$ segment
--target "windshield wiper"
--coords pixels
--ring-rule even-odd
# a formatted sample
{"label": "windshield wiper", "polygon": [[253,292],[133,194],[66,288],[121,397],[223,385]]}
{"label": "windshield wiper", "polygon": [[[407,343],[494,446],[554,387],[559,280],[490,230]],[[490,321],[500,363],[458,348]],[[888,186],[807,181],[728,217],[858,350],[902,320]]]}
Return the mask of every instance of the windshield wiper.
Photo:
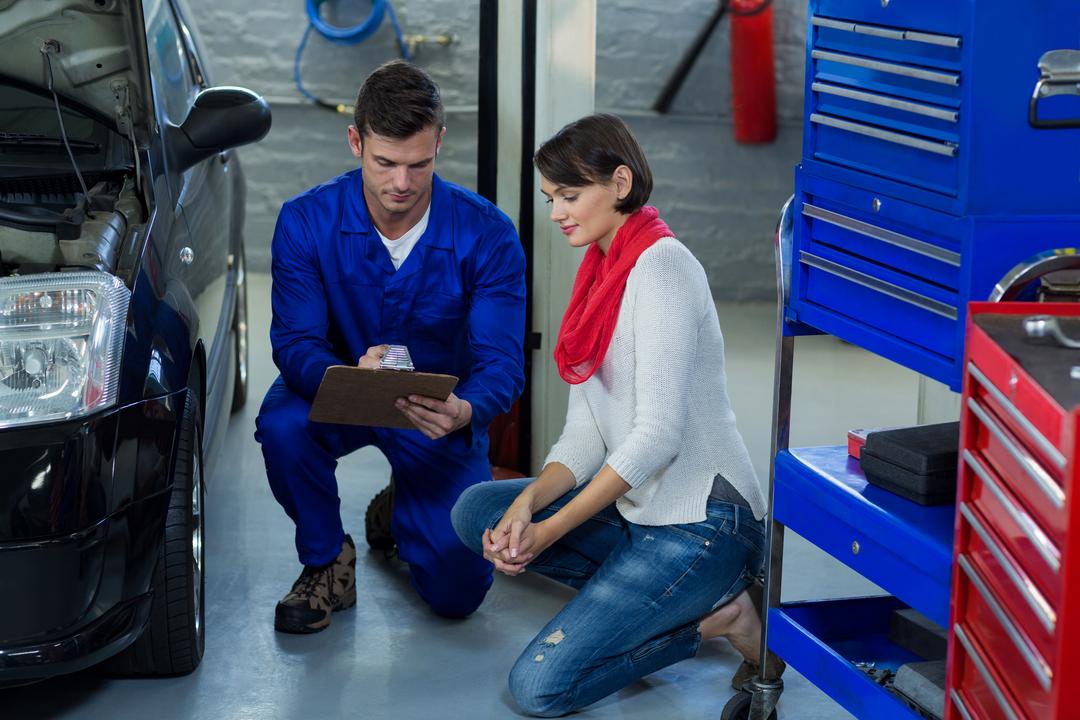
{"label": "windshield wiper", "polygon": [[[31,149],[44,148],[64,148],[64,142],[62,138],[54,138],[39,134],[27,133],[14,133],[0,132],[0,146],[13,146]],[[97,153],[101,151],[101,145],[97,142],[68,139],[72,150],[84,153]]]}

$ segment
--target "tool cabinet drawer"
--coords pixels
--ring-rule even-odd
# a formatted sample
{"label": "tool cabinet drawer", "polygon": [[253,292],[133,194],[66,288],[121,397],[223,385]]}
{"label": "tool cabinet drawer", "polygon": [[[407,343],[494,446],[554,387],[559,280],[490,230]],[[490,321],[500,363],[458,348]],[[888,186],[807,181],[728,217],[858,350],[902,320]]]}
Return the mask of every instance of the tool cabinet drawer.
{"label": "tool cabinet drawer", "polygon": [[940,288],[906,275],[835,253],[815,253],[801,251],[799,255],[800,279],[800,301],[809,302],[856,321],[883,333],[949,358],[953,357],[957,349],[957,312],[955,296]]}
{"label": "tool cabinet drawer", "polygon": [[1066,530],[1065,493],[1057,478],[1032,452],[1029,445],[1021,441],[1010,426],[1004,421],[1000,406],[991,395],[972,393],[967,402],[967,408],[973,423],[970,433],[972,447],[987,469],[998,477],[1007,479],[1007,487],[1019,500],[1020,506],[1031,514],[1055,545],[1064,544]]}
{"label": "tool cabinet drawer", "polygon": [[957,712],[947,713],[950,717],[965,720],[1038,720],[1027,716],[1005,686],[1001,671],[991,663],[976,640],[970,638],[967,631],[957,623],[953,630],[955,640],[951,646],[952,662],[957,683],[949,690],[948,703]]}
{"label": "tool cabinet drawer", "polygon": [[958,104],[944,105],[937,102],[916,101],[844,83],[815,81],[811,85],[813,112],[824,114],[873,125],[877,124],[894,131],[917,136],[928,136],[959,145],[960,113]]}
{"label": "tool cabinet drawer", "polygon": [[873,56],[816,47],[811,50],[811,60],[814,64],[812,80],[825,82],[834,81],[875,92],[906,98],[915,101],[956,107],[962,98],[961,81],[961,70],[928,66],[909,61],[889,60]]}
{"label": "tool cabinet drawer", "polygon": [[965,531],[961,536],[957,557],[963,557],[978,574],[990,596],[998,605],[1015,629],[1032,649],[1038,662],[1032,666],[1040,672],[1049,666],[1048,660],[1053,657],[1058,616],[1056,601],[1060,598],[1051,598],[1035,584],[1018,557],[1014,556],[1003,541],[999,529],[993,526],[990,520],[967,501],[958,503],[958,513]]}
{"label": "tool cabinet drawer", "polygon": [[962,62],[963,48],[962,38],[956,34],[931,33],[910,28],[876,24],[848,17],[831,17],[819,14],[811,16],[812,47],[874,57],[886,60],[959,71]]}
{"label": "tool cabinet drawer", "polygon": [[979,335],[973,344],[973,350],[967,369],[973,381],[972,395],[989,405],[1005,425],[1034,456],[1049,473],[1060,480],[1065,472],[1066,459],[1061,450],[1064,413],[1010,356]]}
{"label": "tool cabinet drawer", "polygon": [[1051,539],[1043,526],[1016,495],[1010,479],[997,473],[989,462],[976,451],[966,448],[962,452],[961,473],[965,473],[965,485],[968,489],[967,502],[985,521],[986,526],[992,528],[1001,543],[1003,550],[1033,582],[1035,587],[1054,608],[1058,607],[1063,589],[1061,575],[1062,554],[1058,543]]}
{"label": "tool cabinet drawer", "polygon": [[958,624],[970,641],[977,642],[983,651],[983,661],[1000,670],[1000,687],[1016,699],[1023,709],[1023,717],[1039,719],[1050,717],[1052,678],[1049,667],[1028,636],[1020,629],[988,587],[987,582],[973,562],[962,554],[957,557],[958,571],[963,575],[966,586],[957,608]]}
{"label": "tool cabinet drawer", "polygon": [[908,30],[961,35],[969,24],[974,4],[973,0],[886,0],[811,0],[810,14],[863,22]]}
{"label": "tool cabinet drawer", "polygon": [[860,120],[819,112],[809,114],[810,129],[808,155],[814,159],[945,195],[954,196],[958,194],[960,171],[959,144],[949,140],[921,135]]}
{"label": "tool cabinet drawer", "polygon": [[912,276],[954,292],[959,288],[961,257],[952,243],[916,229],[885,222],[883,218],[857,212],[825,198],[815,198],[813,203],[803,202],[801,212],[806,225],[807,242],[800,245],[813,253],[831,250],[844,253]]}
{"label": "tool cabinet drawer", "polygon": [[966,219],[856,185],[840,182],[814,174],[801,165],[796,170],[796,191],[802,195],[800,201],[819,204],[877,225],[915,236],[925,241],[958,253],[967,230]]}

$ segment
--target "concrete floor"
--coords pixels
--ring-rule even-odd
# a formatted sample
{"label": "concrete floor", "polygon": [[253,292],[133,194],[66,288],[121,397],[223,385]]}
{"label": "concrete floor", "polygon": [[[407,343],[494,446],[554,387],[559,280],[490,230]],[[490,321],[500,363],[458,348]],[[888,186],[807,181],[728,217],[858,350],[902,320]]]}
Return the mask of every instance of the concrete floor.
{"label": "concrete floor", "polygon": [[[519,716],[506,689],[506,675],[522,647],[568,599],[572,591],[539,577],[498,578],[483,607],[468,621],[449,622],[433,616],[411,591],[402,565],[383,561],[363,548],[363,512],[369,500],[387,481],[389,466],[376,450],[362,450],[342,460],[339,470],[345,525],[361,545],[358,566],[360,597],[356,610],[335,615],[330,629],[315,636],[287,636],[272,631],[273,606],[300,572],[293,548],[291,524],[273,499],[266,484],[261,454],[251,435],[261,396],[275,376],[267,342],[269,276],[252,274],[250,287],[252,358],[250,398],[247,407],[232,419],[225,448],[207,485],[207,649],[201,667],[190,676],[163,680],[118,680],[101,678],[91,671],[0,693],[0,718],[50,718],[267,720],[313,718],[484,720]],[[841,444],[848,427],[912,423],[916,417],[917,376],[905,370],[826,336],[797,341],[792,445]],[[739,657],[724,641],[713,641],[697,657],[657,673],[586,710],[579,717],[666,720],[718,718],[731,692],[728,684]],[[766,305],[723,305],[718,308],[727,343],[728,379],[739,423],[763,483],[767,481],[770,436],[774,309]],[[790,533],[785,552],[784,599],[824,598],[876,593],[876,588]],[[790,720],[832,720],[851,717],[791,669],[778,714]]]}

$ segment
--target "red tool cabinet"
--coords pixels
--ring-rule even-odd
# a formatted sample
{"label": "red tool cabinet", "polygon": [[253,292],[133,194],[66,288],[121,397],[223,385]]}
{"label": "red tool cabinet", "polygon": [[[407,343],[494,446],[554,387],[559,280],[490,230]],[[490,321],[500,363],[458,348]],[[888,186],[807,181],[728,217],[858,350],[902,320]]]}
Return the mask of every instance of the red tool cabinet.
{"label": "red tool cabinet", "polygon": [[1080,483],[1077,454],[1080,407],[1080,378],[1072,378],[1071,368],[1080,365],[1080,350],[1024,338],[1023,321],[1033,315],[1080,318],[1080,303],[972,303],[969,308],[964,377],[946,708],[946,720],[1064,720],[1080,717],[1080,507],[1074,494]]}

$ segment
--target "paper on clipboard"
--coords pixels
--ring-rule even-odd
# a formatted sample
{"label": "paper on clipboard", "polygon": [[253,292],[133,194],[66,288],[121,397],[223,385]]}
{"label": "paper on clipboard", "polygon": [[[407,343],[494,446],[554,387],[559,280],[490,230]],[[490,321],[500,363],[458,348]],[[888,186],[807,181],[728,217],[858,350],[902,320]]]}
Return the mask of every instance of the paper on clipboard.
{"label": "paper on clipboard", "polygon": [[459,379],[451,375],[362,368],[341,365],[330,367],[326,370],[309,414],[309,420],[316,422],[410,429],[415,429],[415,425],[394,405],[397,398],[410,395],[420,395],[446,401]]}

